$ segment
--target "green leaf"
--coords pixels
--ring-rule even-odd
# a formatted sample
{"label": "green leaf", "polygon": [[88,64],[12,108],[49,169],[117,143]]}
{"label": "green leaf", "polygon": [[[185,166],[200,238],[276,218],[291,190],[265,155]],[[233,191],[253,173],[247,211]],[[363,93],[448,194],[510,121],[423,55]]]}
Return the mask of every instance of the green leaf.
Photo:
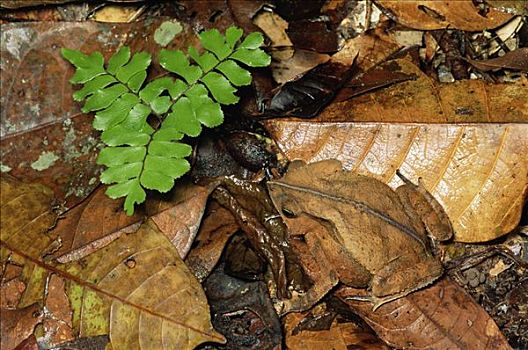
{"label": "green leaf", "polygon": [[249,85],[251,82],[251,74],[246,70],[242,68],[235,62],[231,60],[227,60],[219,64],[216,69],[224,74],[229,80],[232,83],[236,86],[240,86]]}
{"label": "green leaf", "polygon": [[104,63],[104,59],[101,53],[95,52],[90,55],[86,55],[77,50],[63,48],[61,52],[64,58],[74,65],[77,69],[74,75],[69,81],[73,84],[85,83],[100,75],[105,74]]}
{"label": "green leaf", "polygon": [[119,49],[110,59],[108,63],[107,70],[109,74],[115,75],[118,69],[122,67],[123,65],[129,61],[131,55],[130,51],[130,47],[124,46]]}
{"label": "green leaf", "polygon": [[249,49],[243,48],[234,52],[230,57],[243,63],[251,67],[263,67],[268,66],[271,62],[271,57],[261,49]]}
{"label": "green leaf", "polygon": [[168,191],[173,187],[174,179],[178,178],[190,170],[190,166],[187,160],[183,159],[178,159],[155,156],[148,155],[145,160],[145,169],[140,178],[141,184],[144,188],[157,190],[163,193]]}
{"label": "green leaf", "polygon": [[174,81],[173,85],[169,88],[169,93],[172,99],[175,99],[182,95],[188,87],[188,85],[182,81],[178,79],[179,80]]}
{"label": "green leaf", "polygon": [[145,71],[150,64],[151,60],[150,54],[146,52],[139,52],[141,53],[136,53],[128,63],[121,67],[117,71],[116,76],[118,80],[124,83],[128,83],[131,78],[138,73],[142,71]]}
{"label": "green leaf", "polygon": [[[251,74],[235,60],[248,66],[257,67],[268,65],[271,59],[260,47],[265,39],[260,33],[252,33],[241,42],[243,31],[235,26],[226,29],[225,36],[215,29],[202,32],[199,37],[205,52],[200,54],[196,48],[190,46],[187,57],[181,50],[160,50],[159,59],[160,66],[179,77],[165,76],[153,80],[144,86],[152,56],[146,52],[132,53],[128,47],[122,47],[111,57],[105,69],[103,56],[98,52],[87,55],[75,50],[62,49],[63,56],[75,66],[76,70],[71,82],[85,85],[73,95],[75,100],[85,100],[83,112],[96,111],[93,128],[102,131],[101,138],[106,145],[100,152],[97,163],[108,167],[101,175],[101,181],[113,185],[108,188],[107,194],[113,198],[126,197],[124,205],[127,214],[133,214],[135,204],[143,202],[146,197],[145,188],[166,192],[173,187],[175,179],[189,171],[190,166],[186,158],[193,152],[190,146],[180,141],[185,135],[195,137],[201,133],[202,126],[215,127],[221,124],[224,118],[221,104],[232,104],[238,102],[239,97],[235,95],[237,87],[251,84]],[[161,123],[149,123],[148,118],[153,112]]]}
{"label": "green leaf", "polygon": [[96,163],[111,167],[127,163],[142,162],[145,156],[146,152],[146,148],[143,146],[138,146],[134,147],[106,147],[101,150]]}
{"label": "green leaf", "polygon": [[263,35],[259,32],[253,32],[248,35],[239,46],[239,48],[252,49],[256,49],[260,47],[264,43],[264,39]]}
{"label": "green leaf", "polygon": [[103,132],[101,136],[102,141],[109,146],[120,146],[124,145],[137,146],[143,146],[148,144],[151,138],[149,134],[144,133],[140,133],[136,130],[132,130],[127,128],[120,125],[118,125]]}
{"label": "green leaf", "polygon": [[[140,98],[144,101],[149,104],[164,91],[173,88],[174,83],[172,78],[168,77],[163,77],[154,80],[148,83],[139,93]],[[181,83],[186,86],[182,81]]]}
{"label": "green leaf", "polygon": [[131,110],[128,114],[123,122],[126,126],[126,127],[130,129],[139,131],[140,130],[144,130],[148,126],[147,122],[147,118],[151,112],[151,108],[141,103],[137,103]]}
{"label": "green leaf", "polygon": [[159,59],[160,65],[164,68],[169,71],[177,74],[181,76],[190,84],[194,83],[202,76],[202,71],[199,67],[195,66],[191,66],[186,56],[180,51],[167,50],[163,49],[160,53]]}
{"label": "green leaf", "polygon": [[96,90],[91,96],[87,98],[86,102],[82,108],[82,113],[87,113],[92,111],[96,111],[107,107],[111,105],[117,98],[126,93],[128,89],[124,85],[120,84],[116,84],[107,88]]}
{"label": "green leaf", "polygon": [[230,83],[226,78],[218,73],[214,72],[210,72],[205,76],[201,79],[205,84],[216,100],[217,101],[222,104],[233,104],[238,102],[239,97],[233,94],[237,91]]}
{"label": "green leaf", "polygon": [[73,95],[74,101],[80,101],[84,99],[88,96],[96,92],[97,90],[102,89],[113,83],[117,81],[115,78],[110,75],[104,74],[106,75],[101,75],[86,83],[83,88],[77,91]]}
{"label": "green leaf", "polygon": [[147,72],[145,71],[141,71],[136,74],[129,80],[128,85],[132,92],[137,93],[143,84],[147,76]]}
{"label": "green leaf", "polygon": [[218,59],[218,60],[222,60],[226,58],[231,54],[232,50],[226,42],[224,37],[220,33],[217,29],[212,29],[207,31],[200,33],[200,40],[204,48],[214,53]]}
{"label": "green leaf", "polygon": [[139,176],[143,167],[143,164],[139,162],[135,163],[129,163],[114,167],[109,168],[102,172],[100,178],[102,183],[107,184],[124,182]]}
{"label": "green leaf", "polygon": [[235,45],[242,36],[243,34],[243,30],[237,27],[233,26],[231,26],[225,31],[226,42],[231,49],[234,48]]}
{"label": "green leaf", "polygon": [[209,71],[217,65],[219,61],[218,60],[214,55],[208,52],[206,52],[200,56],[197,50],[193,47],[189,47],[189,48],[188,52],[190,56],[201,68],[204,72],[208,72]]}
{"label": "green leaf", "polygon": [[182,133],[171,127],[163,127],[163,124],[161,128],[153,134],[153,140],[160,141],[167,141],[180,140],[184,137],[183,133]]}
{"label": "green leaf", "polygon": [[189,145],[177,142],[157,141],[152,141],[149,146],[148,151],[149,155],[161,156],[168,157],[177,158],[181,158],[186,157],[190,155],[193,149]]}
{"label": "green leaf", "polygon": [[129,216],[133,214],[134,210],[134,205],[144,202],[146,197],[146,193],[142,188],[140,184],[139,179],[136,178],[123,183],[121,183],[111,186],[107,189],[106,194],[111,198],[115,199],[121,197],[126,196],[124,207],[126,212]]}
{"label": "green leaf", "polygon": [[197,109],[196,114],[196,118],[203,124],[208,127],[212,128],[218,126],[222,124],[224,119],[222,110],[219,104],[215,103],[211,101],[211,103],[204,103]]}
{"label": "green leaf", "polygon": [[93,123],[93,127],[97,130],[105,130],[118,124],[122,122],[126,117],[133,107],[139,102],[139,98],[132,94],[126,93],[113,102],[110,106],[105,109],[101,111],[97,112]]}
{"label": "green leaf", "polygon": [[160,115],[166,113],[169,109],[172,104],[171,100],[169,96],[160,96],[153,100],[151,104],[150,105],[155,114]]}
{"label": "green leaf", "polygon": [[185,97],[181,97],[172,107],[172,112],[168,115],[162,125],[162,128],[167,127],[171,127],[187,135],[192,136],[198,136],[201,132],[201,126],[198,120],[196,119],[195,114],[189,99]]}

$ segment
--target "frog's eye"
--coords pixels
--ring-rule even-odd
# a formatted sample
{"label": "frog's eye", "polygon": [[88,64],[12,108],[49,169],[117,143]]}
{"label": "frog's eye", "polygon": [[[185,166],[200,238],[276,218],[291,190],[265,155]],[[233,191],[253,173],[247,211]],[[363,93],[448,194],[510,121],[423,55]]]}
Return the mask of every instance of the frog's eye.
{"label": "frog's eye", "polygon": [[282,210],[283,215],[288,218],[295,218],[296,216],[293,210],[286,208],[288,207],[283,207]]}

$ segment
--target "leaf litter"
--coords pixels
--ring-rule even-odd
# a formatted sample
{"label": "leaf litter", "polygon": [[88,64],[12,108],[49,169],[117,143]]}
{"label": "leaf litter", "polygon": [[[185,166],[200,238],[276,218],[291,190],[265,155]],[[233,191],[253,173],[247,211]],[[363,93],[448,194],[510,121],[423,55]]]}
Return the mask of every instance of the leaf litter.
{"label": "leaf litter", "polygon": [[[376,178],[394,188],[402,184],[396,170],[431,192],[453,223],[456,241],[485,242],[507,234],[518,226],[526,193],[525,92],[526,77],[514,71],[525,71],[518,32],[524,21],[515,19],[503,28],[494,29],[512,17],[489,4],[477,6],[467,0],[453,5],[443,1],[399,5],[379,0],[374,11],[363,5],[353,16],[385,13],[369,25],[372,31],[342,27],[355,21],[344,20],[351,4],[312,4],[303,8],[283,4],[264,11],[282,17],[288,27],[279,29],[293,58],[278,59],[274,75],[261,71],[252,91],[243,92],[240,112],[228,108],[226,117],[234,120],[227,133],[214,131],[210,136],[218,138],[194,158],[201,168],[191,174],[201,185],[183,184],[166,196],[151,196],[132,218],[122,215],[120,204],[103,196],[103,187],[94,191],[98,175],[92,146],[81,151],[91,136],[88,116],[68,114],[74,128],[68,132],[58,114],[47,114],[52,122],[27,128],[16,120],[2,126],[11,131],[2,140],[3,170],[34,185],[21,184],[2,173],[2,214],[15,212],[2,228],[2,292],[9,296],[9,318],[2,313],[2,348],[7,338],[14,346],[35,343],[47,328],[48,346],[103,346],[109,341],[115,349],[162,341],[190,349],[202,341],[216,341],[201,348],[220,348],[225,337],[228,347],[248,348],[257,343],[268,349],[282,343],[292,349],[334,342],[336,347],[362,343],[369,348],[408,347],[410,338],[415,347],[505,348],[525,346],[520,320],[525,316],[523,265],[516,262],[525,251],[519,248],[500,273],[490,274],[501,258],[482,257],[478,266],[461,272],[467,281],[442,277],[432,285],[380,306],[375,312],[365,298],[372,290],[344,288],[337,269],[327,267],[351,264],[342,248],[337,216],[326,214],[331,220],[297,217],[290,193],[284,210],[269,205],[259,191],[247,191],[251,186],[218,185],[218,177],[235,173],[252,181],[288,179],[287,163],[298,158],[311,162],[339,158],[344,168]],[[178,13],[183,30],[174,38],[174,48],[189,46],[196,39],[191,29],[216,27],[222,30],[235,23],[249,31],[255,31],[254,16],[262,10],[262,5],[242,6],[236,1],[202,3],[183,2],[185,9],[176,10],[166,5],[144,5],[138,15],[147,17],[157,13]],[[442,243],[426,240],[427,251],[449,267],[482,248],[449,241]],[[87,28],[86,44],[95,36],[104,44],[156,48],[153,33],[166,18],[149,27],[148,41],[126,36],[114,41],[92,22],[73,25]],[[469,63],[463,67],[473,79],[446,84],[439,83],[446,72],[459,79],[446,60],[451,47]],[[423,30],[425,41],[421,49],[399,50],[406,30],[402,24]],[[267,131],[280,150],[276,160],[261,155],[252,138]],[[39,172],[30,166],[44,151],[60,157]],[[5,337],[4,320],[24,325],[17,338]],[[43,75],[64,78],[70,74],[50,63]],[[69,210],[56,222],[55,206],[67,197]],[[338,82],[318,73],[333,64],[346,70],[332,71]],[[320,44],[302,30],[309,27],[328,41]],[[141,22],[113,27],[114,33],[145,25]],[[171,301],[181,294],[196,313]],[[278,216],[299,223],[286,230],[279,223]],[[229,211],[207,197],[211,196],[230,201]],[[32,28],[37,34],[59,24],[37,24]],[[474,52],[455,47],[461,35]],[[525,239],[514,232],[499,240],[520,240],[521,248]],[[73,153],[61,151],[61,139],[74,145]],[[23,119],[36,113],[34,107],[29,113],[9,105]],[[29,101],[25,94],[11,94],[10,101]],[[20,71],[18,80],[35,81],[35,77]],[[39,311],[28,318],[21,313],[30,306]],[[283,91],[291,91],[284,103],[276,104]],[[485,30],[497,33],[506,45],[487,35]],[[82,161],[69,168],[62,158]],[[75,111],[76,106],[65,100],[60,105]],[[475,17],[472,22],[458,16],[459,12]],[[250,117],[267,118],[276,117],[260,124]],[[160,333],[160,324],[169,326],[170,332]],[[55,195],[37,183],[50,184]],[[315,91],[323,91],[322,98],[309,96]],[[44,302],[52,312],[41,314]],[[313,187],[313,175],[303,179]],[[479,305],[467,294],[467,290],[483,304]],[[217,178],[206,186],[208,176]],[[427,30],[441,28],[438,35]],[[220,291],[231,284],[237,288]],[[305,312],[284,314],[288,310]],[[304,120],[284,117],[301,116]]]}

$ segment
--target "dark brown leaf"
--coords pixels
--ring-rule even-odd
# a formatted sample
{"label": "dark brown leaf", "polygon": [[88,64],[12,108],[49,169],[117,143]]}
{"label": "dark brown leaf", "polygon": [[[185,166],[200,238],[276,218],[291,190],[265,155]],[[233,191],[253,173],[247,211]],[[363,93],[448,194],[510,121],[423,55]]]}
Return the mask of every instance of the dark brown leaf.
{"label": "dark brown leaf", "polygon": [[486,72],[491,71],[495,71],[501,69],[508,69],[524,71],[528,71],[528,48],[520,48],[513,51],[507,53],[500,57],[491,59],[483,60],[476,60],[468,59],[467,61],[476,68],[481,71]]}

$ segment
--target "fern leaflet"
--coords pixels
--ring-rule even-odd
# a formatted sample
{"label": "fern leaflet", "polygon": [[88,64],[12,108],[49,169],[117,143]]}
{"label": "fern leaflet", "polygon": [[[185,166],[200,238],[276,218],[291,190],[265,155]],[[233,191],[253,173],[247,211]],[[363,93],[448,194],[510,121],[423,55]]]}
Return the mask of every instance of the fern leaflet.
{"label": "fern leaflet", "polygon": [[[98,52],[87,55],[73,49],[62,49],[62,55],[75,66],[76,72],[70,80],[71,84],[83,84],[82,88],[73,94],[75,101],[85,101],[81,111],[85,113],[95,112],[93,127],[102,132],[101,138],[105,145],[98,157],[98,163],[107,167],[101,175],[101,181],[106,184],[112,184],[105,193],[112,198],[125,197],[124,207],[128,215],[133,215],[135,205],[145,201],[146,195],[145,188],[167,193],[173,186],[175,180],[190,170],[190,165],[185,158],[191,154],[192,148],[181,140],[186,136],[196,137],[202,132],[202,125],[210,128],[220,125],[224,118],[221,105],[238,103],[239,97],[235,95],[238,87],[251,84],[251,74],[238,63],[253,67],[269,66],[270,58],[260,47],[264,42],[261,33],[251,33],[242,40],[243,30],[230,26],[223,36],[216,28],[200,33],[200,41],[205,52],[201,54],[193,47],[188,48],[188,56],[179,50],[160,50],[159,65],[172,74],[155,79],[145,84],[147,70],[151,63],[151,55],[146,52],[131,54],[129,47],[122,47],[105,63],[102,54]],[[151,115],[157,116],[158,123],[148,123]]]}

